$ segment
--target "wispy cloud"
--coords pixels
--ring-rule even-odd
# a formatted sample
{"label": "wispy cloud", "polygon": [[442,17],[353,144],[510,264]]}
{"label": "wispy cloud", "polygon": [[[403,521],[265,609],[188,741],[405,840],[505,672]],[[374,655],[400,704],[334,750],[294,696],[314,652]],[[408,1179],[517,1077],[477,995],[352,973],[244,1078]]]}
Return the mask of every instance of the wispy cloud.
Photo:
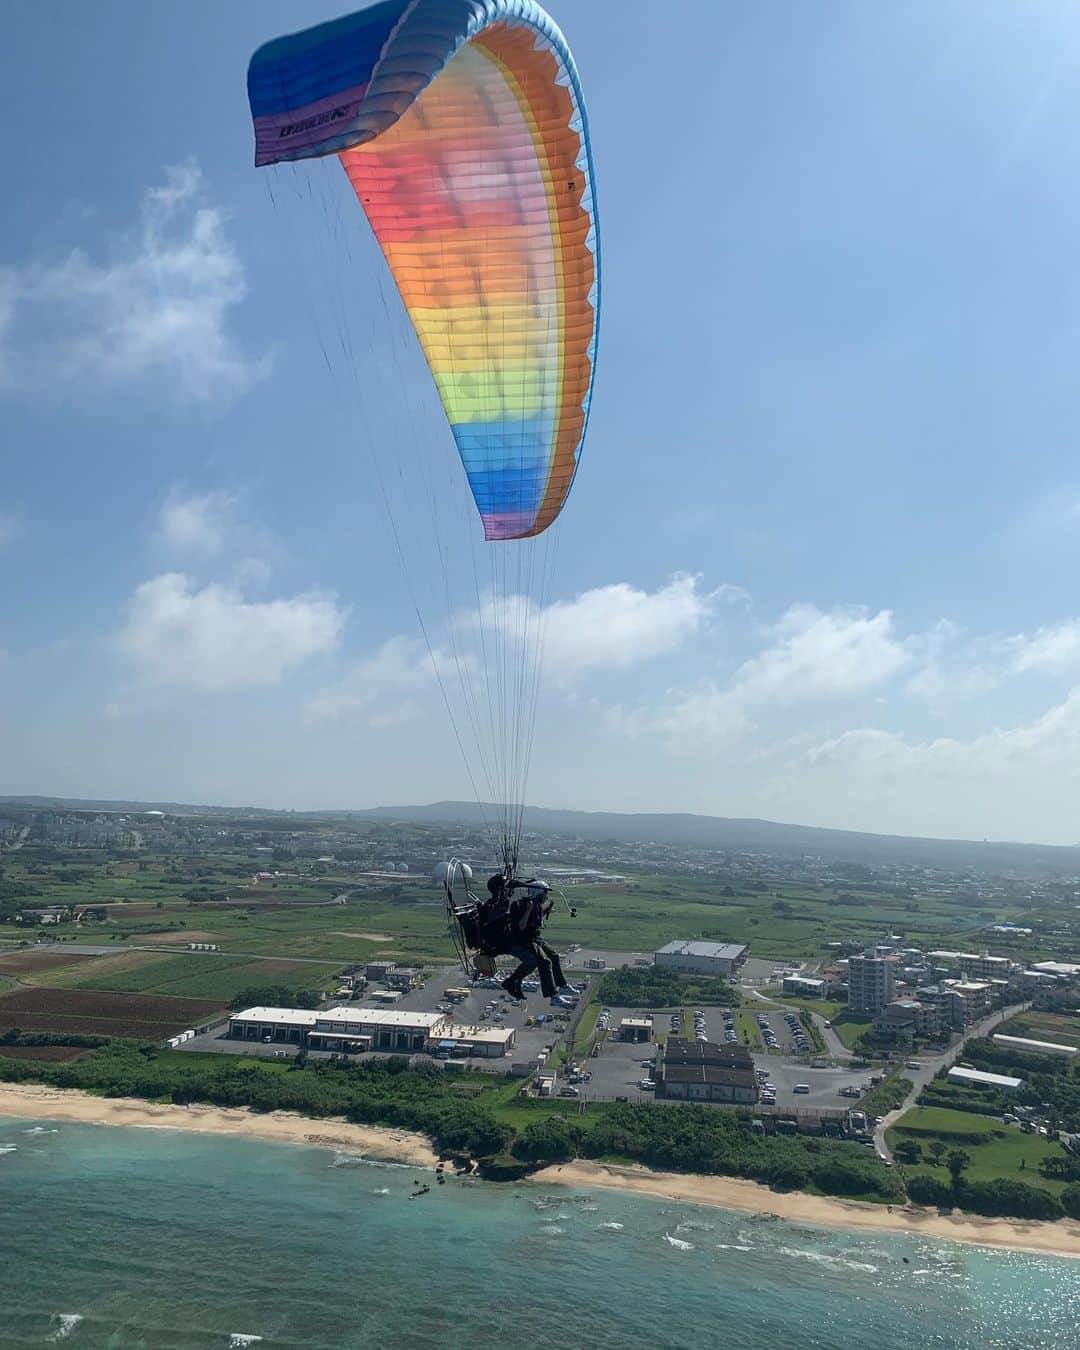
{"label": "wispy cloud", "polygon": [[202,402],[236,396],[268,371],[268,358],[246,354],[231,325],[233,313],[247,293],[244,267],[228,235],[225,211],[209,203],[201,170],[193,160],[167,169],[164,183],[143,193],[135,227],[116,242],[108,258],[97,260],[79,247],[57,262],[33,262],[0,269],[0,372],[8,389],[37,389],[45,379],[117,384],[158,377],[168,390]]}
{"label": "wispy cloud", "polygon": [[304,709],[305,720],[312,726],[363,724],[375,727],[386,727],[410,720],[419,713],[419,707],[411,695],[428,688],[436,681],[431,657],[421,643],[401,636],[396,636],[383,643],[375,653],[354,663],[340,680],[321,689],[307,700]]}
{"label": "wispy cloud", "polygon": [[189,494],[174,488],[160,510],[157,529],[159,540],[163,547],[176,554],[214,559],[224,551],[228,539],[235,527],[236,497],[221,491]]}

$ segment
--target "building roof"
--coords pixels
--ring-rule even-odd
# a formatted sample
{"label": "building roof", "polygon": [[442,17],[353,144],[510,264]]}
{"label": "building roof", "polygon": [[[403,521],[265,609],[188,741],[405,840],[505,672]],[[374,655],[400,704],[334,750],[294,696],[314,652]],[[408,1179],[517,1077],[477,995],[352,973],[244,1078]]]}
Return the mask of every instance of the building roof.
{"label": "building roof", "polygon": [[729,960],[737,959],[747,951],[746,945],[731,943],[725,944],[701,941],[675,940],[667,944],[656,952],[656,955],[680,955]]}
{"label": "building roof", "polygon": [[664,1064],[707,1063],[715,1063],[720,1062],[739,1067],[751,1067],[753,1062],[749,1049],[743,1044],[719,1044],[711,1041],[699,1042],[669,1036],[664,1053]]}
{"label": "building roof", "polygon": [[447,1023],[448,1019],[445,1014],[372,1008],[359,1008],[351,1006],[342,1006],[319,1012],[317,1016],[320,1027],[329,1022],[329,1030],[338,1024],[361,1024],[396,1027],[410,1027],[429,1030]]}
{"label": "building roof", "polygon": [[257,1023],[261,1022],[314,1027],[318,1017],[322,1015],[313,1010],[258,1006],[230,1014],[230,1021]]}
{"label": "building roof", "polygon": [[1014,1089],[1021,1087],[1024,1079],[954,1066],[948,1070],[948,1077],[950,1081],[979,1084],[996,1087]]}
{"label": "building roof", "polygon": [[748,1068],[722,1066],[707,1064],[680,1064],[669,1067],[665,1066],[663,1077],[664,1083],[697,1083],[735,1087],[754,1088],[756,1081],[753,1070]]}
{"label": "building roof", "polygon": [[993,1039],[1007,1045],[1011,1045],[1021,1049],[1047,1053],[1059,1053],[1071,1056],[1078,1052],[1075,1046],[1049,1042],[999,1033],[995,1033]]}
{"label": "building roof", "polygon": [[451,1038],[455,1041],[483,1042],[497,1044],[508,1044],[509,1040],[513,1038],[515,1029],[508,1027],[459,1026],[455,1024],[452,1029]]}
{"label": "building roof", "polygon": [[1080,975],[1080,964],[1049,961],[1035,964],[1033,968],[1040,972],[1058,975],[1075,976]]}
{"label": "building roof", "polygon": [[623,1017],[620,1022],[620,1027],[641,1028],[650,1029],[653,1025],[653,1019],[650,1017]]}

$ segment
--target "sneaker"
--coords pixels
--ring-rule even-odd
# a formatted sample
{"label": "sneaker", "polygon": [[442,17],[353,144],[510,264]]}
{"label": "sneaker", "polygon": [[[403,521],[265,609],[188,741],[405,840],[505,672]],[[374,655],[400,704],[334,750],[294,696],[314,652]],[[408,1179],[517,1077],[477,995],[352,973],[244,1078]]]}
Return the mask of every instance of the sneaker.
{"label": "sneaker", "polygon": [[519,986],[515,984],[512,977],[508,977],[507,979],[501,982],[501,986],[514,1001],[521,1001],[524,997],[523,991]]}

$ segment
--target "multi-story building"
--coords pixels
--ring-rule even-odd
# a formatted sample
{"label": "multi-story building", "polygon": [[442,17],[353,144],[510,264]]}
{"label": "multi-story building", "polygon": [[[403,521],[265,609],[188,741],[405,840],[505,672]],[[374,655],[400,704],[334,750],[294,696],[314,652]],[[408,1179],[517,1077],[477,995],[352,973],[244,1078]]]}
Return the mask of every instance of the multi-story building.
{"label": "multi-story building", "polygon": [[939,1010],[935,1004],[912,999],[899,999],[890,1002],[874,1021],[873,1028],[876,1035],[881,1039],[897,1043],[910,1044],[916,1037],[933,1036],[939,1031]]}
{"label": "multi-story building", "polygon": [[991,986],[987,982],[963,980],[959,981],[950,980],[943,982],[946,987],[950,988],[962,998],[964,1024],[968,1025],[986,1015],[991,1009]]}
{"label": "multi-story building", "polygon": [[893,967],[889,960],[882,956],[867,953],[848,958],[848,1006],[851,1011],[875,1014],[879,1014],[892,999],[894,984]]}

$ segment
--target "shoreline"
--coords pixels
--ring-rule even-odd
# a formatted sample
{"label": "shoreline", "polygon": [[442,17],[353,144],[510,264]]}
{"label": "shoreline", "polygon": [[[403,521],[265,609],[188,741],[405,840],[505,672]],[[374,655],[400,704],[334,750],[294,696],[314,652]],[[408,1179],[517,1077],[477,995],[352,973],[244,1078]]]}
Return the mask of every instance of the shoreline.
{"label": "shoreline", "polygon": [[[726,1177],[674,1173],[580,1160],[544,1168],[528,1177],[528,1184],[611,1188],[652,1197],[769,1216],[819,1227],[916,1233],[970,1245],[1080,1259],[1080,1220],[1043,1221],[943,1214],[914,1206],[887,1206],[797,1192],[777,1192],[758,1182]],[[440,1159],[427,1136],[387,1127],[354,1124],[338,1116],[319,1119],[281,1111],[258,1113],[247,1108],[164,1104],[133,1098],[103,1098],[75,1089],[62,1089],[41,1084],[0,1082],[0,1117],[182,1131],[349,1150],[369,1159],[433,1169]]]}
{"label": "shoreline", "polygon": [[135,1098],[105,1098],[74,1089],[62,1089],[40,1084],[0,1082],[0,1117],[175,1130],[352,1150],[374,1160],[434,1169],[439,1159],[428,1137],[405,1130],[356,1124],[339,1117],[313,1118],[285,1111],[253,1112],[247,1108],[195,1104],[187,1105],[163,1104]]}
{"label": "shoreline", "polygon": [[916,1206],[889,1206],[798,1192],[777,1192],[758,1182],[734,1178],[661,1172],[642,1168],[578,1161],[543,1168],[529,1179],[534,1184],[618,1189],[642,1195],[774,1217],[824,1228],[890,1231],[925,1235],[965,1244],[1080,1260],[1080,1221],[1069,1219],[1050,1221],[984,1217],[958,1213],[950,1216]]}

